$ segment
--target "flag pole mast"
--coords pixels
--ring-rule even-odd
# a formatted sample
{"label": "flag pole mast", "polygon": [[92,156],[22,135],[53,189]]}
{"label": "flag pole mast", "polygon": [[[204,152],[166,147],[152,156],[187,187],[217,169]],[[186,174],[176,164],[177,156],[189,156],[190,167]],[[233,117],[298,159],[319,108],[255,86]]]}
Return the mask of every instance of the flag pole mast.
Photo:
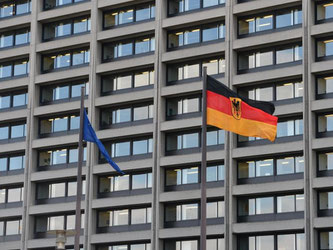
{"label": "flag pole mast", "polygon": [[202,121],[201,144],[201,150],[202,154],[201,165],[201,215],[200,240],[200,250],[206,250],[206,209],[207,204],[206,191],[206,179],[207,157],[207,142],[206,144],[207,138],[207,91],[206,93],[207,87],[207,67],[203,67],[203,80],[202,103]]}
{"label": "flag pole mast", "polygon": [[77,179],[77,189],[76,204],[75,225],[75,235],[74,246],[74,250],[80,250],[80,243],[81,221],[81,211],[82,189],[82,175],[83,153],[83,139],[84,111],[84,99],[85,87],[82,87],[81,90],[80,112],[80,124],[79,137],[78,158]]}

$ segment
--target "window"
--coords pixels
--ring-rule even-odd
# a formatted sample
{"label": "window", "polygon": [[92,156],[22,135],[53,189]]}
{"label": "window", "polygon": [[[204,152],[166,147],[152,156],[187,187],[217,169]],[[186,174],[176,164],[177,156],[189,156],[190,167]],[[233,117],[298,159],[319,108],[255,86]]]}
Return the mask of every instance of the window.
{"label": "window", "polygon": [[191,113],[200,112],[201,110],[201,97],[185,97],[181,98],[177,98],[167,99],[167,117],[170,117],[184,114]]}
{"label": "window", "polygon": [[253,34],[259,32],[293,26],[297,25],[302,23],[302,10],[298,9],[288,9],[286,10],[282,10],[274,12],[271,14],[267,14],[254,17],[253,16],[242,18],[238,20],[238,33],[240,36],[244,35]]}
{"label": "window", "polygon": [[220,23],[222,24],[215,24],[205,25],[189,29],[182,30],[169,32],[168,37],[168,48],[170,49],[179,47],[187,45],[205,42],[225,38],[225,27],[224,23]]}
{"label": "window", "polygon": [[207,73],[211,75],[217,74],[221,74],[225,72],[225,62],[224,58],[217,58],[213,59],[209,59],[202,61],[198,62],[184,63],[180,64],[168,65],[167,72],[168,70],[168,83],[172,82],[177,81],[188,79],[201,77],[202,71],[201,73],[201,68],[204,66],[208,67],[207,68]]}
{"label": "window", "polygon": [[[67,214],[65,215],[55,215],[47,216],[49,215],[43,216],[37,216],[35,222],[35,232],[38,233],[44,233],[49,231],[58,230],[73,230],[75,227],[75,214]],[[84,214],[81,214],[81,221],[84,221]],[[84,227],[84,223],[81,223],[81,229],[85,228]]]}
{"label": "window", "polygon": [[225,245],[224,238],[218,238],[214,239],[207,239],[206,244],[206,248],[210,250],[225,250]]}
{"label": "window", "polygon": [[[180,150],[184,149],[197,148],[200,146],[201,140],[201,136],[200,132],[185,132],[181,133],[174,133],[166,134],[166,151],[171,151]],[[224,144],[224,131],[222,130],[211,130],[207,132],[207,146],[220,145]]]}
{"label": "window", "polygon": [[26,136],[26,124],[21,122],[17,123],[15,123],[3,125],[0,125],[0,140],[7,140],[24,137]]}
{"label": "window", "polygon": [[25,156],[23,155],[13,155],[9,156],[1,156],[0,159],[0,172],[5,171],[19,170],[24,169],[25,165]]}
{"label": "window", "polygon": [[[284,195],[268,197],[248,198],[238,198],[238,216],[246,216],[257,215],[279,213],[295,212],[304,211],[304,194],[293,194],[291,195]],[[276,211],[275,209],[276,206]]]}
{"label": "window", "polygon": [[107,193],[128,190],[149,189],[152,187],[152,173],[139,173],[137,174],[129,174],[121,176],[103,176],[99,178],[99,193]]}
{"label": "window", "polygon": [[131,156],[148,154],[152,153],[153,147],[153,142],[152,138],[143,138],[141,139],[135,139],[126,141],[114,142],[109,142],[106,144],[106,148],[110,150],[111,148],[111,157],[114,157]]}
{"label": "window", "polygon": [[182,185],[189,184],[198,183],[199,181],[199,176],[198,167],[190,167],[192,168],[176,169],[167,169],[166,172],[166,186]]}
{"label": "window", "polygon": [[[54,198],[67,197],[76,196],[77,192],[77,184],[76,180],[74,181],[69,181],[54,183],[38,183],[37,186],[37,200],[44,199],[50,199]],[[85,192],[85,180],[83,180],[82,183],[82,193],[84,196]]]}
{"label": "window", "polygon": [[29,63],[27,59],[23,60],[19,60],[10,62],[4,62],[0,64],[0,80],[6,78],[8,78],[18,76],[27,75],[29,72]]}
{"label": "window", "polygon": [[317,86],[316,88],[317,92],[317,96],[323,96],[327,94],[332,94],[333,92],[333,76],[329,75],[329,76],[322,77],[318,77],[316,80]]}
{"label": "window", "polygon": [[238,58],[238,69],[241,74],[245,70],[247,70],[267,66],[281,64],[290,62],[294,62],[302,60],[302,45],[290,45],[279,48],[273,49],[268,49],[260,51],[250,52],[245,52],[239,53]]}
{"label": "window", "polygon": [[318,170],[321,171],[333,170],[333,152],[321,152],[317,154]]}
{"label": "window", "polygon": [[66,116],[53,118],[41,118],[39,124],[40,129],[39,130],[39,134],[41,135],[45,135],[53,133],[68,131],[74,130],[78,130],[79,128],[80,117],[77,115],[70,115]]}
{"label": "window", "polygon": [[323,250],[332,249],[333,247],[333,231],[326,231],[324,232],[319,232],[319,242],[320,246],[319,250]]}
{"label": "window", "polygon": [[[44,167],[62,164],[67,164],[74,163],[78,161],[78,149],[76,148],[64,148],[60,149],[56,149],[43,151],[40,151],[38,155],[39,159],[39,167]],[[86,161],[86,148],[84,148],[83,160]]]}
{"label": "window", "polygon": [[4,33],[0,33],[0,48],[3,48],[16,46],[20,45],[27,44],[30,42],[30,31],[31,30],[28,28],[17,30],[5,32]]}
{"label": "window", "polygon": [[318,192],[319,202],[319,211],[322,210],[324,210],[333,209],[333,192],[329,191],[327,192]]}
{"label": "window", "polygon": [[155,4],[153,3],[149,3],[151,4],[147,4],[131,7],[133,8],[126,8],[118,10],[104,12],[103,15],[103,28],[106,29],[125,24],[127,24],[141,21],[148,20],[155,18]]}
{"label": "window", "polygon": [[238,242],[239,248],[237,249],[246,250],[300,250],[305,249],[305,237],[304,233],[292,233],[288,234],[268,235],[245,236],[238,236]]}
{"label": "window", "polygon": [[204,1],[196,0],[169,0],[168,3],[168,12],[169,16],[177,15],[186,12],[199,9],[204,8],[225,4],[225,0],[202,0]]}
{"label": "window", "polygon": [[100,211],[98,213],[98,227],[105,227],[120,226],[125,225],[146,224],[151,223],[151,208],[149,207],[147,208],[137,208],[116,210]]}
{"label": "window", "polygon": [[102,56],[103,60],[101,61],[105,62],[118,58],[123,57],[151,52],[155,50],[155,38],[153,37],[145,37],[143,38],[137,38],[135,41],[131,40],[120,42],[103,44],[103,50],[102,48],[103,54]]}
{"label": "window", "polygon": [[199,207],[198,203],[193,203],[191,204],[184,204],[180,205],[172,204],[166,204],[165,207],[165,222],[185,221],[186,220],[197,220],[199,217]]}
{"label": "window", "polygon": [[221,218],[224,217],[225,211],[225,206],[224,201],[214,201],[212,202],[207,202],[207,216],[206,214],[207,219],[217,218]]}
{"label": "window", "polygon": [[23,200],[23,187],[15,187],[13,188],[1,188],[0,191],[0,204],[10,203],[17,202],[22,202]]}
{"label": "window", "polygon": [[317,22],[322,22],[328,19],[328,20],[333,18],[333,2],[331,1],[327,1],[322,3],[317,3],[316,6],[316,18]]}
{"label": "window", "polygon": [[303,82],[297,82],[299,81],[294,82],[290,81],[291,82],[285,82],[273,84],[272,86],[266,86],[251,88],[247,90],[242,90],[240,91],[241,95],[253,100],[268,101],[281,101],[293,99],[298,98],[303,96]]}
{"label": "window", "polygon": [[89,49],[82,49],[80,50],[73,50],[64,52],[60,52],[52,54],[42,56],[42,70],[44,73],[49,72],[56,69],[72,67],[72,66],[83,65],[88,64],[90,60],[90,53]]}
{"label": "window", "polygon": [[324,115],[318,115],[317,118],[317,124],[318,122],[317,131],[320,133],[330,132],[333,131],[333,114],[328,114]]}
{"label": "window", "polygon": [[86,0],[44,0],[44,9],[46,10],[55,8],[60,6],[72,4],[79,3],[84,1],[88,1]]}
{"label": "window", "polygon": [[89,89],[89,84],[87,80],[82,80],[82,81],[57,85],[55,85],[41,86],[40,95],[41,95],[40,102],[43,104],[47,104],[58,101],[66,100],[70,100],[74,98],[77,98],[81,96],[81,88],[85,86],[85,95],[88,95]]}
{"label": "window", "polygon": [[137,88],[151,86],[154,84],[154,70],[145,70],[147,71],[142,71],[131,73],[130,73],[123,75],[114,75],[106,76],[102,77],[101,87],[102,95],[110,94],[111,93],[115,91],[127,90]]}
{"label": "window", "polygon": [[66,20],[50,23],[44,24],[43,27],[43,40],[45,41],[60,37],[73,35],[82,33],[87,32],[89,32],[91,28],[91,24],[90,17],[84,16],[86,17],[80,17],[73,19]]}
{"label": "window", "polygon": [[151,244],[149,243],[142,243],[138,244],[134,243],[136,244],[118,245],[98,245],[96,249],[99,250],[151,250]]}
{"label": "window", "polygon": [[31,1],[29,0],[10,0],[12,1],[8,1],[0,3],[0,18],[4,18],[23,14],[30,13],[31,9]]}
{"label": "window", "polygon": [[290,156],[286,157],[271,159],[266,159],[254,161],[242,161],[238,162],[238,179],[246,179],[251,178],[266,177],[275,175],[279,176],[280,175],[294,174],[299,173],[304,173],[304,160],[303,156]]}
{"label": "window", "polygon": [[322,58],[330,56],[333,56],[333,39],[326,39],[324,40],[317,40],[317,58]]}
{"label": "window", "polygon": [[128,107],[114,109],[106,108],[101,110],[101,126],[102,128],[106,128],[114,124],[122,123],[127,122],[132,122],[145,120],[152,119],[153,117],[153,104],[147,104],[145,105],[139,105]]}
{"label": "window", "polygon": [[18,107],[23,107],[27,105],[28,99],[28,94],[20,91],[21,92],[8,93],[4,93],[0,94],[0,111]]}
{"label": "window", "polygon": [[14,220],[10,220],[0,221],[0,236],[1,236],[20,235],[22,232],[22,221],[21,219],[18,219]]}

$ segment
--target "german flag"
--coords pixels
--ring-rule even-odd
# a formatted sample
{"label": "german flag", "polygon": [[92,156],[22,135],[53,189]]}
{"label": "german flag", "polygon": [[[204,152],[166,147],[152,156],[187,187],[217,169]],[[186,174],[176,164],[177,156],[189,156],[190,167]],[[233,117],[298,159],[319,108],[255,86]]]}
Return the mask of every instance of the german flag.
{"label": "german flag", "polygon": [[259,137],[273,141],[275,140],[277,128],[277,117],[272,115],[275,110],[274,104],[267,102],[251,100],[240,96],[221,83],[209,76],[207,76],[207,124],[244,136]]}

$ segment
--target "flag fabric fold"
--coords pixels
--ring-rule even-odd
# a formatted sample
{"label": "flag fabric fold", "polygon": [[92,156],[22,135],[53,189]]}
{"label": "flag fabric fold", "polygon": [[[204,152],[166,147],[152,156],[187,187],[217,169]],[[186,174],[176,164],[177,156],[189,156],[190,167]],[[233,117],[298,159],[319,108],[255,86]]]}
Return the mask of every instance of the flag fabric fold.
{"label": "flag fabric fold", "polygon": [[83,140],[95,143],[98,147],[101,153],[109,164],[119,173],[123,175],[124,173],[119,167],[110,157],[107,151],[102,143],[97,137],[95,132],[91,125],[91,124],[88,118],[85,109],[84,111],[84,115],[83,136]]}
{"label": "flag fabric fold", "polygon": [[277,117],[272,115],[275,110],[274,104],[268,102],[251,100],[240,96],[223,84],[211,77],[207,75],[207,124],[210,125],[245,136],[258,137],[274,141],[276,136],[277,128]]}

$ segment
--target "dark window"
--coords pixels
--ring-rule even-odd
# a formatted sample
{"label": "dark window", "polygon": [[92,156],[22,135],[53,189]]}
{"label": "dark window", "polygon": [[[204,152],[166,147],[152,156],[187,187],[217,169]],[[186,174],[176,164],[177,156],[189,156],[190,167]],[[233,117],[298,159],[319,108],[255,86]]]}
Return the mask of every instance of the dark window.
{"label": "dark window", "polygon": [[224,73],[225,71],[225,61],[223,57],[221,58],[217,58],[200,61],[194,62],[184,63],[178,64],[168,65],[168,74],[167,76],[168,82],[171,82],[200,77],[202,75],[201,68],[205,66],[207,67],[207,74],[211,75]]}
{"label": "dark window", "polygon": [[79,120],[80,120],[78,115],[69,115],[65,116],[59,117],[42,118],[40,119],[39,126],[39,134],[42,135],[54,133],[74,130],[78,130],[79,128]]}
{"label": "dark window", "polygon": [[333,231],[325,231],[323,232],[319,232],[319,243],[320,247],[319,250],[323,250],[332,249],[333,247]]}
{"label": "dark window", "polygon": [[49,40],[51,40],[55,38],[60,37],[89,32],[91,28],[91,24],[90,17],[80,17],[78,18],[49,23],[43,25],[43,39],[44,41]]}
{"label": "dark window", "polygon": [[122,41],[113,43],[109,43],[103,44],[103,49],[102,62],[106,62],[115,59],[128,56],[141,54],[151,52],[155,50],[155,38],[150,36],[149,37],[139,38],[132,40]]}
{"label": "dark window", "polygon": [[119,26],[119,25],[132,23],[155,18],[155,7],[154,3],[148,3],[150,4],[146,4],[118,10],[104,12],[103,16],[104,20],[104,29],[111,28],[115,26]]}
{"label": "dark window", "polygon": [[42,104],[46,104],[51,103],[57,101],[66,100],[70,100],[73,98],[77,98],[81,96],[81,88],[85,86],[85,94],[88,95],[89,89],[89,84],[86,80],[82,80],[82,81],[57,85],[45,86],[41,86],[41,99],[40,99]]}
{"label": "dark window", "polygon": [[238,35],[242,35],[253,34],[259,32],[287,27],[297,25],[302,23],[302,10],[298,9],[289,9],[287,10],[280,10],[275,12],[269,13],[262,15],[253,17],[253,16],[243,18],[243,17],[238,20]]}
{"label": "dark window", "polygon": [[7,1],[0,3],[0,18],[3,18],[8,17],[30,13],[31,9],[31,1],[29,0],[9,0],[11,1]]}
{"label": "dark window", "polygon": [[0,80],[6,78],[14,77],[16,76],[27,75],[29,72],[29,61],[26,59],[22,60],[20,60],[8,62],[4,62],[0,64]]}
{"label": "dark window", "polygon": [[[61,149],[57,149],[41,151],[38,153],[39,159],[39,167],[44,167],[62,164],[66,164],[75,163],[78,161],[78,149],[76,148],[63,148]],[[84,148],[84,162],[86,159],[86,148]]]}
{"label": "dark window", "polygon": [[28,44],[30,41],[30,31],[29,27],[24,29],[17,30],[5,32],[0,34],[0,48],[3,48],[15,46],[24,44]]}
{"label": "dark window", "polygon": [[86,1],[88,0],[44,0],[44,9],[46,10],[55,8],[60,6],[72,4]]}
{"label": "dark window", "polygon": [[176,0],[169,0],[168,3],[168,12],[169,16],[175,15],[194,10],[215,6],[225,4],[225,0]]}
{"label": "dark window", "polygon": [[120,75],[115,75],[103,76],[102,78],[101,87],[102,95],[108,94],[115,91],[124,90],[134,88],[138,88],[146,86],[150,86],[154,84],[154,70],[148,70],[144,71],[139,71],[137,72]]}
{"label": "dark window", "polygon": [[321,22],[326,20],[328,19],[332,19],[333,17],[333,2],[331,1],[326,1],[322,3],[317,3],[316,6],[316,15],[317,21]]}
{"label": "dark window", "polygon": [[106,128],[114,124],[122,123],[127,122],[132,122],[145,120],[152,119],[153,117],[153,104],[148,104],[144,105],[139,105],[113,109],[107,108],[101,110],[101,126],[102,128]]}
{"label": "dark window", "polygon": [[43,55],[42,60],[42,70],[44,73],[49,72],[53,70],[63,68],[67,68],[72,66],[83,65],[88,64],[90,61],[90,53],[89,49],[84,48],[84,49],[73,50],[69,51],[56,53],[47,55]]}
{"label": "dark window", "polygon": [[188,29],[181,29],[183,30],[169,32],[168,37],[168,48],[170,49],[179,47],[192,44],[205,42],[225,38],[225,27],[224,23],[220,23],[222,24],[214,24],[199,26],[194,28]]}

